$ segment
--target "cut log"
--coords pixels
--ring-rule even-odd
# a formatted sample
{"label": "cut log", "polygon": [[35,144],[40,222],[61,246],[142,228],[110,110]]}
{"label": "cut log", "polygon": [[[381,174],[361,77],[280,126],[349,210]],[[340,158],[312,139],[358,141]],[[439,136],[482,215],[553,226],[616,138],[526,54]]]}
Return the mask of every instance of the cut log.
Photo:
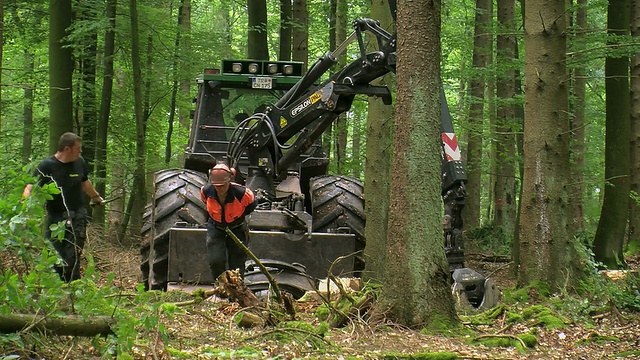
{"label": "cut log", "polygon": [[58,335],[65,335],[91,337],[98,335],[104,335],[115,334],[110,327],[115,323],[115,319],[107,316],[93,316],[86,318],[71,315],[64,317],[49,318],[38,315],[26,314],[8,314],[6,315],[0,315],[0,333],[8,333],[24,331],[24,330],[31,331],[49,332]]}

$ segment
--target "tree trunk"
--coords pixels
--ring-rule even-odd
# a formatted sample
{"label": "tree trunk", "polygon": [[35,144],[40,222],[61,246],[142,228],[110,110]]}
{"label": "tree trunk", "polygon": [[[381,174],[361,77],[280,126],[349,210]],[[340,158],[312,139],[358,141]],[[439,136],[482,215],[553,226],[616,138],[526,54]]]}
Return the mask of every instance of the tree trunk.
{"label": "tree trunk", "polygon": [[71,23],[72,15],[71,0],[49,0],[49,123],[49,153],[55,153],[61,135],[66,132],[73,131],[73,111],[72,78],[74,64],[71,49],[66,43],[67,30]]}
{"label": "tree trunk", "polygon": [[[630,86],[631,101],[630,106],[630,120],[631,124],[630,137],[630,167],[631,171],[630,188],[632,193],[630,202],[628,240],[627,246],[636,253],[640,252],[640,197],[638,196],[640,193],[640,55],[636,55],[632,57],[631,67]],[[640,39],[640,0],[631,0],[631,35],[636,39]]]}
{"label": "tree trunk", "polygon": [[[575,68],[573,75],[573,90],[574,104],[573,115],[571,119],[572,138],[571,147],[571,170],[573,182],[570,189],[570,201],[572,205],[573,213],[573,226],[572,233],[576,234],[584,230],[584,167],[585,133],[584,128],[585,122],[586,72],[584,67],[579,66]],[[576,25],[576,38],[584,38],[587,30],[586,0],[577,0]]]}
{"label": "tree trunk", "polygon": [[137,165],[134,172],[132,190],[125,218],[121,225],[120,234],[123,238],[128,224],[127,217],[129,216],[131,220],[131,232],[137,234],[141,226],[143,209],[146,200],[145,177],[146,173],[145,158],[145,135],[146,129],[145,119],[143,111],[142,76],[140,56],[140,45],[138,28],[137,7],[136,0],[130,0],[130,10],[132,42],[131,50],[132,56],[134,100],[134,110],[136,126],[136,148],[135,161]]}
{"label": "tree trunk", "polygon": [[173,80],[172,83],[171,97],[168,120],[168,127],[165,142],[165,157],[164,161],[166,165],[170,163],[172,152],[172,145],[171,140],[174,128],[174,124],[177,110],[178,84],[179,74],[179,66],[178,66],[180,55],[182,54],[180,46],[181,42],[182,22],[182,3],[178,11],[177,20],[178,24],[174,47],[174,53],[172,67]]}
{"label": "tree trunk", "polygon": [[[86,30],[80,41],[80,55],[78,61],[82,80],[79,87],[78,102],[78,111],[80,115],[77,120],[81,128],[79,134],[82,138],[82,143],[83,157],[92,169],[94,167],[96,134],[97,120],[96,97],[96,61],[98,36],[96,29]],[[76,15],[80,20],[89,21],[96,21],[97,19],[91,17],[92,14],[85,3],[80,3],[76,8]]]}
{"label": "tree trunk", "polygon": [[[178,118],[182,131],[188,134],[190,130],[190,107],[192,98],[191,89],[192,80],[191,76],[194,65],[192,54],[191,41],[191,0],[182,0],[180,11],[180,26],[182,35],[180,42],[180,53],[183,59],[180,63],[181,67],[181,71],[179,76],[180,82],[180,98],[182,106],[178,106]],[[185,142],[184,146],[188,145]]]}
{"label": "tree trunk", "polygon": [[[30,160],[33,135],[33,113],[34,87],[30,84],[26,84],[24,88],[23,122],[22,157],[22,163],[27,164]],[[29,73],[34,74],[34,66],[33,55],[27,50],[24,51],[25,59],[25,63]]]}
{"label": "tree trunk", "polygon": [[[605,173],[604,200],[593,246],[593,250],[596,260],[610,269],[616,269],[625,265],[623,253],[623,246],[628,216],[629,196],[630,149],[629,80],[629,60],[626,56],[617,57],[607,56],[605,64],[606,110],[605,161]],[[629,0],[610,0],[608,10],[608,32],[609,38],[628,35],[629,23]]]}
{"label": "tree trunk", "polygon": [[[109,118],[110,114],[114,72],[113,63],[113,58],[115,46],[115,32],[116,10],[117,0],[107,0],[106,9],[106,16],[109,22],[109,25],[105,32],[104,47],[104,73],[102,85],[101,101],[98,119],[96,143],[96,180],[95,187],[98,192],[104,196],[106,191],[106,182],[107,172],[106,168],[107,156],[107,137]],[[98,224],[105,224],[105,206],[99,206],[94,209],[93,214],[94,222]]]}
{"label": "tree trunk", "polygon": [[441,55],[440,40],[440,13],[441,5],[440,1],[420,0],[399,3],[397,17],[398,34],[397,99],[392,170],[394,175],[391,187],[384,285],[380,301],[390,309],[389,316],[405,326],[419,327],[436,322],[443,324],[454,324],[458,321],[450,288],[450,275],[442,242],[442,220],[436,216],[425,216],[425,214],[440,214],[442,209],[441,188],[441,156],[440,95],[441,91],[440,64]]}
{"label": "tree trunk", "polygon": [[[335,145],[334,160],[336,174],[346,174],[346,151],[348,136],[347,114],[345,113],[339,115],[335,121],[334,144]],[[335,15],[336,19],[336,46],[343,43],[346,39],[347,29],[347,19],[346,21],[347,5],[346,0],[336,0],[336,11]],[[336,68],[339,69],[343,68],[347,63],[347,58],[344,56],[339,59]]]}
{"label": "tree trunk", "polygon": [[[363,274],[363,278],[383,282],[387,237],[387,231],[390,185],[390,170],[392,165],[393,133],[393,106],[384,105],[380,98],[368,97],[368,108],[365,151],[366,155],[364,192],[369,200],[365,202],[365,216],[367,220],[365,230],[366,246],[364,251],[365,259],[365,270]],[[389,31],[393,31],[394,22],[389,11],[388,0],[373,0],[371,7],[371,17],[380,21],[381,26]],[[393,77],[390,73],[376,80],[371,85],[393,87]]]}
{"label": "tree trunk", "polygon": [[292,59],[295,61],[299,61],[304,62],[303,69],[307,70],[308,60],[308,17],[307,0],[294,0],[293,5],[293,21],[294,25],[292,33],[293,42]]}
{"label": "tree trunk", "polygon": [[352,160],[353,158],[352,167],[352,175],[356,178],[360,178],[362,166],[361,159],[361,122],[359,116],[355,116],[352,120],[352,126],[353,132],[352,139]]}
{"label": "tree trunk", "polygon": [[27,329],[35,331],[52,333],[58,335],[63,335],[93,337],[97,335],[101,335],[105,336],[115,334],[110,327],[115,324],[115,318],[104,316],[94,316],[87,318],[73,316],[69,316],[62,318],[50,318],[29,314],[7,314],[5,315],[0,315],[0,333],[21,332]]}
{"label": "tree trunk", "polygon": [[500,71],[500,77],[497,82],[497,90],[498,104],[496,126],[496,145],[494,182],[494,224],[502,229],[509,238],[513,238],[515,233],[516,205],[515,182],[517,158],[515,149],[517,124],[515,113],[515,107],[512,103],[515,96],[515,67],[517,63],[515,53],[515,0],[501,0],[497,2],[498,8],[497,12],[499,25],[501,30],[497,37],[497,67],[504,70]]}
{"label": "tree trunk", "polygon": [[269,60],[269,56],[267,38],[267,11],[266,0],[247,0],[248,22],[247,56],[249,59],[264,60]]}
{"label": "tree trunk", "polygon": [[522,221],[519,225],[519,261],[518,282],[521,287],[535,280],[546,282],[554,292],[578,283],[581,276],[576,252],[577,243],[568,230],[568,222],[571,218],[571,209],[569,205],[566,185],[571,182],[570,173],[561,169],[570,169],[568,147],[570,136],[568,114],[568,82],[566,64],[566,30],[565,1],[528,0],[525,12],[525,76],[526,82],[525,105],[524,152],[525,157],[521,215]]}
{"label": "tree trunk", "polygon": [[279,55],[278,59],[281,61],[287,61],[291,60],[292,46],[292,0],[280,0],[280,31],[279,36],[280,40],[279,47]]}
{"label": "tree trunk", "polygon": [[[0,44],[4,44],[3,29],[4,31],[4,7],[3,2],[4,1],[0,0]],[[2,129],[2,91],[0,91],[0,132]],[[3,67],[3,46],[0,46],[0,69],[4,68]],[[2,84],[2,73],[0,70],[0,84]]]}
{"label": "tree trunk", "polygon": [[487,65],[487,58],[489,54],[491,37],[488,31],[489,21],[491,17],[491,0],[476,0],[476,9],[474,35],[473,62],[474,75],[471,80],[469,90],[469,96],[471,103],[469,109],[468,121],[469,135],[467,146],[467,174],[468,178],[467,189],[467,196],[465,200],[465,210],[462,215],[464,224],[468,228],[477,228],[480,224],[480,196],[482,185],[481,179],[482,171],[483,126],[484,112],[484,95],[485,89],[484,70]]}

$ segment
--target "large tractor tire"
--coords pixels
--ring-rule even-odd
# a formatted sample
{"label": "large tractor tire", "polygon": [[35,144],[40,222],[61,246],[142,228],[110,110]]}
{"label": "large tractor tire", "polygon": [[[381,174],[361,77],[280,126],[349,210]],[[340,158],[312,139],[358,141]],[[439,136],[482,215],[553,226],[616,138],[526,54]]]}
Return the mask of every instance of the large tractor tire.
{"label": "large tractor tire", "polygon": [[[365,223],[364,202],[364,184],[358,179],[346,176],[326,175],[312,178],[310,182],[310,189],[314,232],[335,233],[351,233],[356,235],[356,251],[363,251],[366,244],[364,232]],[[355,257],[355,269],[356,275],[364,269],[364,262],[362,252]]]}
{"label": "large tractor tire", "polygon": [[[205,205],[200,198],[200,188],[207,183],[206,175],[195,171],[184,169],[170,169],[156,172],[155,177],[155,216],[153,211],[152,203],[148,204],[143,215],[143,225],[141,232],[143,239],[141,250],[141,265],[142,279],[145,285],[145,289],[160,290],[166,290],[168,266],[169,230],[179,222],[185,222],[193,226],[205,226],[208,216]],[[150,249],[152,235],[154,248],[153,265],[153,270],[150,274]]]}

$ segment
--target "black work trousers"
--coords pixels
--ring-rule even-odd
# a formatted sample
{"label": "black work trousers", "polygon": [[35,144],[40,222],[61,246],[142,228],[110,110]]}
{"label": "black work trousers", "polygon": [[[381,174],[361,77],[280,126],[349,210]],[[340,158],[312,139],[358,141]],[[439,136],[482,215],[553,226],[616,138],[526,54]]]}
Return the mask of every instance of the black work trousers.
{"label": "black work trousers", "polygon": [[[86,239],[87,211],[84,207],[76,210],[67,212],[47,212],[47,225],[45,234],[46,238],[51,241],[63,262],[62,265],[55,265],[54,268],[64,282],[69,282],[80,278],[81,256]],[[51,239],[51,235],[50,225],[61,222],[65,221],[65,231],[63,239],[55,238]]]}
{"label": "black work trousers", "polygon": [[[246,253],[242,250],[226,232],[224,227],[219,224],[215,224],[210,218],[207,224],[207,233],[206,242],[209,264],[214,280],[225,271],[230,270],[239,269],[241,276],[244,277],[245,267],[244,265],[247,257]],[[244,223],[231,229],[231,230],[245,246],[247,245],[246,234],[247,228],[245,223]]]}

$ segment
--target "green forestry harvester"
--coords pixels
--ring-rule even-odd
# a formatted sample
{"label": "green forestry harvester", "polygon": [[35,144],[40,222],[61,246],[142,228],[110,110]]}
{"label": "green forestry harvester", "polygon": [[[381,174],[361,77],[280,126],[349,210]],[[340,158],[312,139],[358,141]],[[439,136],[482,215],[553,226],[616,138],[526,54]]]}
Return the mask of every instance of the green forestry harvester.
{"label": "green forestry harvester", "polygon": [[[205,244],[207,212],[199,194],[200,187],[208,182],[208,170],[221,161],[238,170],[235,181],[251,188],[259,199],[259,206],[248,218],[249,248],[275,274],[282,287],[298,293],[308,289],[316,279],[327,277],[329,269],[337,276],[357,276],[363,268],[361,253],[365,246],[364,228],[365,222],[363,184],[358,178],[327,174],[329,161],[320,144],[321,135],[341,114],[349,110],[356,94],[380,97],[386,104],[391,105],[391,95],[387,86],[372,86],[372,81],[390,72],[395,72],[396,37],[380,27],[379,22],[371,19],[358,19],[353,22],[354,32],[336,50],[321,57],[303,75],[303,64],[296,62],[242,60],[224,60],[220,69],[207,69],[198,81],[198,92],[184,168],[159,171],[155,175],[154,199],[144,213],[142,260],[141,269],[145,285],[150,289],[165,289],[173,283],[211,284],[215,282],[208,267]],[[464,292],[471,302],[479,305],[485,300],[485,285],[492,286],[491,282],[472,270],[464,268],[461,211],[464,204],[466,176],[446,102],[442,91],[442,194],[445,208],[444,229],[444,246],[458,291]],[[359,58],[321,80],[354,40],[359,46]],[[249,263],[244,281],[255,289],[267,289],[268,283]],[[365,34],[371,34],[378,45],[378,50],[365,52]]]}

